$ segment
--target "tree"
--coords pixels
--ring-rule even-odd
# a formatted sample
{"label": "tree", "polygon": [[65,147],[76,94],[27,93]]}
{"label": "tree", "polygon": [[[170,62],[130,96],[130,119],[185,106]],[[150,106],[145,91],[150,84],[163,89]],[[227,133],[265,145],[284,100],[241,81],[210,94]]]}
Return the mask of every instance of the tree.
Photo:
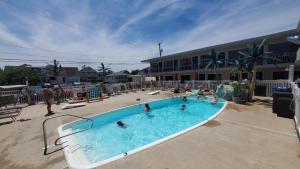
{"label": "tree", "polygon": [[55,78],[55,81],[57,85],[63,94],[64,95],[66,95],[60,84],[58,80],[58,77],[61,71],[62,71],[62,67],[57,60],[54,59],[53,64],[54,65],[48,65],[47,68],[52,74]]}
{"label": "tree", "polygon": [[105,67],[104,63],[101,63],[101,66],[98,67],[98,71],[100,72],[100,77],[103,82],[104,82],[106,75],[110,74],[112,72],[111,69],[112,68],[106,67]]}
{"label": "tree", "polygon": [[134,70],[132,70],[131,73],[132,75],[136,75],[141,71],[138,69]]}
{"label": "tree", "polygon": [[128,70],[127,69],[123,71],[123,73],[128,74],[130,74]]}
{"label": "tree", "polygon": [[217,74],[217,70],[216,70],[219,64],[222,64],[223,62],[219,60],[218,59],[217,55],[214,49],[211,49],[210,57],[210,61],[209,62],[206,66],[205,69],[209,69],[210,68],[214,71],[216,78],[217,79],[218,79]]}
{"label": "tree", "polygon": [[10,69],[0,70],[0,85],[10,85],[21,84],[25,84],[26,82],[27,79],[30,85],[36,85],[41,82],[40,75],[39,73],[35,71],[28,67],[17,67],[19,68]]}
{"label": "tree", "polygon": [[255,44],[257,43],[248,44],[247,46],[247,50],[245,51],[239,51],[239,55],[240,54],[245,57],[246,67],[246,68],[252,72],[250,72],[252,75],[249,90],[249,100],[252,100],[255,88],[256,82],[256,72],[257,64],[262,63],[263,63],[264,60],[269,59],[274,60],[278,60],[278,59],[270,57],[269,54],[271,53],[267,52],[266,51],[265,53],[263,48],[266,41],[266,39],[263,39],[259,45]]}

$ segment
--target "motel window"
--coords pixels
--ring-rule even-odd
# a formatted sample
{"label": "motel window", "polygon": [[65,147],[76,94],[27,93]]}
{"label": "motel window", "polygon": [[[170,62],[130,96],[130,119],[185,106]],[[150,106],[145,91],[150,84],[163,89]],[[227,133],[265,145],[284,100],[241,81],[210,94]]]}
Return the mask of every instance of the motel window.
{"label": "motel window", "polygon": [[294,74],[294,80],[300,79],[300,71],[295,71]]}
{"label": "motel window", "polygon": [[256,79],[259,80],[263,80],[263,72],[256,72]]}
{"label": "motel window", "polygon": [[181,59],[180,62],[180,70],[191,70],[191,58],[183,58],[185,59]]}
{"label": "motel window", "polygon": [[277,80],[288,79],[288,71],[283,71],[279,72],[273,72],[273,80]]}
{"label": "motel window", "polygon": [[188,80],[191,80],[191,76],[189,75],[182,75],[181,78],[181,83],[183,83]]}
{"label": "motel window", "polygon": [[168,81],[172,81],[173,80],[173,76],[165,76],[165,80]]}
{"label": "motel window", "polygon": [[235,64],[235,60],[239,58],[239,52],[238,54],[239,50],[231,50],[233,51],[229,51],[228,54],[228,67],[233,67],[235,66],[234,62]]}
{"label": "motel window", "polygon": [[158,63],[151,63],[150,66],[151,72],[153,73],[158,72]]}
{"label": "motel window", "polygon": [[177,71],[178,69],[178,60],[174,60],[174,70]]}
{"label": "motel window", "polygon": [[295,61],[296,55],[298,48],[299,47],[295,44],[288,42],[283,42],[285,43],[270,44],[268,47],[268,51],[272,53],[270,54],[272,58],[276,58],[276,60],[272,60],[272,59],[267,60],[268,65],[269,64],[282,63],[291,63]]}
{"label": "motel window", "polygon": [[199,80],[205,80],[205,74],[199,74],[198,77]]}
{"label": "motel window", "polygon": [[170,61],[165,61],[164,64],[164,71],[173,71],[173,61],[172,60]]}
{"label": "motel window", "polygon": [[200,57],[200,68],[203,69],[206,67],[210,60],[210,55],[203,55],[201,56]]}
{"label": "motel window", "polygon": [[242,73],[242,79],[248,79],[248,73]]}
{"label": "motel window", "polygon": [[208,80],[221,80],[222,79],[222,75],[221,74],[217,74],[217,77],[216,74],[208,74]]}
{"label": "motel window", "polygon": [[162,72],[162,62],[159,62],[159,72]]}
{"label": "motel window", "polygon": [[221,68],[225,67],[225,53],[224,52],[220,52],[218,56],[218,60],[222,62],[223,63],[218,64],[218,67]]}
{"label": "motel window", "polygon": [[193,58],[192,56],[192,69],[198,69],[198,56],[194,56]]}

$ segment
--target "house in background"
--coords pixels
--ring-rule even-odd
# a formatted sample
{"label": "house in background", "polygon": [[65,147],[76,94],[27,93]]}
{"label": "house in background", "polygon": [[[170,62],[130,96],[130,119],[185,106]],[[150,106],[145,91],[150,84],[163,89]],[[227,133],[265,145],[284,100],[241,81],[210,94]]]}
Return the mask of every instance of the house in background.
{"label": "house in background", "polygon": [[150,74],[150,67],[146,67],[146,68],[140,70],[137,74],[138,75],[149,76]]}
{"label": "house in background", "polygon": [[[80,82],[80,72],[79,72],[77,67],[62,67],[60,72],[57,78],[57,79],[60,84],[72,84],[76,82]],[[55,77],[52,73],[47,70],[47,73],[45,82],[52,83],[56,83],[56,79]]]}
{"label": "house in background", "polygon": [[121,70],[121,72],[115,72],[110,74],[105,77],[105,82],[110,83],[121,83],[128,82],[129,74],[125,73],[124,74]]}
{"label": "house in background", "polygon": [[99,80],[99,73],[94,69],[88,66],[85,66],[85,64],[79,72],[80,72],[80,81],[83,82],[94,82],[98,80]]}

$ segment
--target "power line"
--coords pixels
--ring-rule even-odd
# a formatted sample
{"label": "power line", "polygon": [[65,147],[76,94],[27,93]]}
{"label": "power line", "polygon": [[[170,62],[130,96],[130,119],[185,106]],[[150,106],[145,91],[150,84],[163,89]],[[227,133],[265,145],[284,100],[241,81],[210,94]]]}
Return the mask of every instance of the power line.
{"label": "power line", "polygon": [[[14,62],[18,63],[22,62],[25,63],[23,62],[34,63],[50,63],[53,61],[51,60],[43,60],[27,59],[14,59],[4,58],[0,58],[0,61],[5,62]],[[59,61],[60,63],[65,64],[98,64],[101,62],[85,61],[68,61],[63,60]],[[141,63],[136,63],[138,62],[132,63],[120,63],[116,62],[114,63],[104,62],[105,64],[116,65],[128,65],[143,64]]]}
{"label": "power line", "polygon": [[[46,57],[50,57],[52,56],[46,55],[38,55],[34,54],[22,53],[10,52],[6,52],[0,51],[0,53],[5,54],[11,55],[26,56],[42,57],[42,58]],[[63,62],[78,62],[82,63],[91,64],[96,62],[98,61],[60,61]],[[114,57],[112,56],[106,56],[109,57]],[[118,63],[121,64],[123,63]],[[25,59],[24,61],[26,61]],[[135,64],[134,62],[133,64]]]}

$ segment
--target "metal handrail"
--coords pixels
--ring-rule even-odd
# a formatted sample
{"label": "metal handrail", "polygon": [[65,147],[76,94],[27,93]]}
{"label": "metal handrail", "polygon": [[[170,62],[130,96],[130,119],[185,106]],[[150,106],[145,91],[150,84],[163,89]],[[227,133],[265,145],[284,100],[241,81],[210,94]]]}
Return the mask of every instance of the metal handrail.
{"label": "metal handrail", "polygon": [[42,125],[43,127],[44,146],[44,155],[47,155],[58,151],[63,149],[64,148],[68,146],[68,145],[55,150],[55,151],[50,152],[52,153],[47,153],[48,147],[47,139],[46,134],[46,129],[45,125],[48,120],[60,117],[69,116],[78,118],[86,120],[91,121],[91,124],[89,128],[85,129],[69,134],[62,136],[56,139],[54,143],[55,146],[59,146],[65,143],[66,142],[59,143],[57,142],[61,139],[68,136],[85,131],[91,129],[93,126],[93,121],[92,119],[83,117],[70,114],[63,114],[65,115],[61,115],[53,117],[48,118],[44,120]]}

